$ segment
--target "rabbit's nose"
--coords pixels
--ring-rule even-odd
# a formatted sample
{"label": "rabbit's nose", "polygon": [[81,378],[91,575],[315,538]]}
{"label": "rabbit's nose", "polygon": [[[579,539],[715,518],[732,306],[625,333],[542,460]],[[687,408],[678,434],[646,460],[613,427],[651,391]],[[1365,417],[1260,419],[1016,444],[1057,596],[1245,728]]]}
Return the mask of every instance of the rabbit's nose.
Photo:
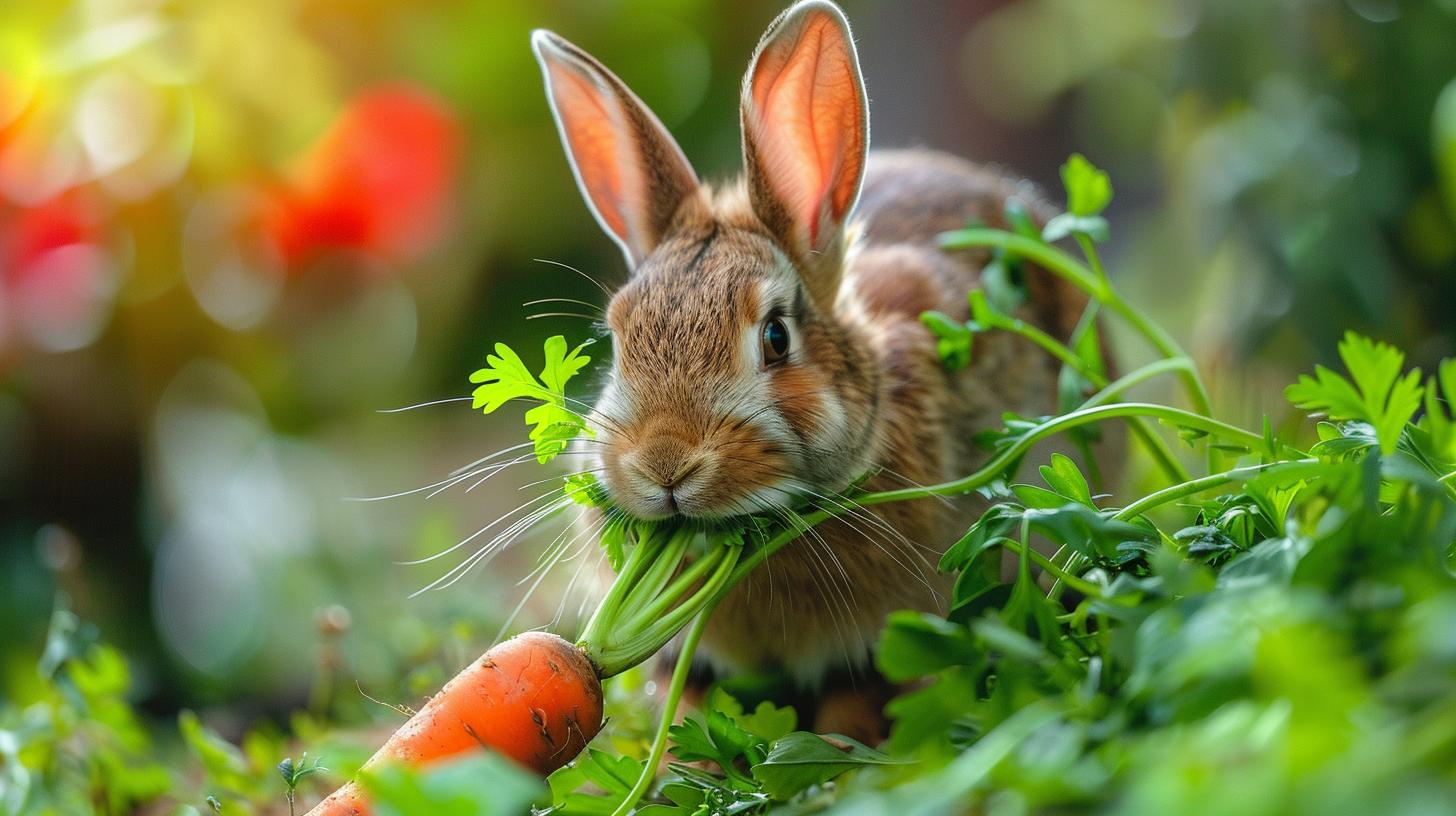
{"label": "rabbit's nose", "polygon": [[662,438],[648,443],[639,448],[633,457],[632,465],[643,477],[665,490],[671,491],[702,469],[704,462],[701,457],[693,455],[691,448],[680,440],[669,438]]}

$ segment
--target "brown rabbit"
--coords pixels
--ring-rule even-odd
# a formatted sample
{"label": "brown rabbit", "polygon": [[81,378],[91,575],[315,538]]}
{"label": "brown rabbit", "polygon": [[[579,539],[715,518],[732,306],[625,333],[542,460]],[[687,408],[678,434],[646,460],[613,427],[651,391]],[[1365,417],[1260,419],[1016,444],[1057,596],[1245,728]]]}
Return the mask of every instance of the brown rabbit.
{"label": "brown rabbit", "polygon": [[[918,315],[931,308],[962,319],[987,257],[985,252],[945,253],[934,243],[937,234],[975,220],[1002,226],[1007,198],[1019,197],[1042,222],[1050,214],[1026,184],[944,154],[922,151],[869,153],[866,98],[848,24],[838,7],[823,0],[804,0],[782,14],[763,36],[743,83],[741,117],[746,173],[721,188],[702,184],[671,135],[630,90],[595,59],[553,33],[537,30],[531,39],[574,173],[592,213],[625,253],[631,276],[607,306],[614,362],[591,422],[599,431],[602,482],[615,503],[634,516],[716,518],[759,512],[786,513],[802,501],[832,498],[862,474],[878,468],[871,490],[941,482],[969,473],[986,456],[969,442],[973,432],[998,425],[1005,410],[1035,415],[1054,409],[1057,367],[1050,356],[1007,333],[978,336],[972,365],[948,375]],[[701,653],[714,674],[781,669],[817,694],[817,709],[804,725],[872,741],[881,736],[888,688],[864,669],[886,614],[898,609],[941,610],[948,585],[934,568],[939,555],[964,529],[976,505],[928,499],[863,508],[819,526],[775,555],[721,604],[704,635]],[[1065,339],[1085,306],[1085,296],[1045,271],[1026,267],[1030,301],[1020,316]]]}

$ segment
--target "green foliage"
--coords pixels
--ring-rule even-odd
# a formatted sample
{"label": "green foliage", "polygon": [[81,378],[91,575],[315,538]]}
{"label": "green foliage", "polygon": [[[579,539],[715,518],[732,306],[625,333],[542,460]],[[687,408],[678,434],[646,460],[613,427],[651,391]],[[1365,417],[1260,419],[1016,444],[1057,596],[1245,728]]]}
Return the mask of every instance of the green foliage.
{"label": "green foliage", "polygon": [[1304,410],[1323,413],[1333,419],[1363,421],[1373,426],[1383,454],[1393,453],[1406,424],[1421,405],[1421,370],[1414,369],[1402,376],[1404,353],[1385,344],[1373,342],[1350,332],[1340,345],[1339,352],[1354,382],[1320,366],[1316,369],[1316,379],[1302,374],[1298,383],[1289,387],[1285,393],[1290,401]]}
{"label": "green foliage", "polygon": [[88,814],[98,812],[127,813],[166,794],[177,780],[166,764],[155,759],[151,740],[126,698],[131,683],[125,659],[115,649],[96,644],[96,628],[81,623],[68,609],[63,595],[53,615],[45,650],[38,666],[35,698],[22,706],[19,701],[0,704],[0,812],[7,814]]}
{"label": "green foliage", "polygon": [[1069,235],[1079,234],[1104,243],[1110,236],[1108,223],[1100,214],[1111,201],[1113,192],[1109,177],[1105,172],[1095,167],[1080,154],[1073,154],[1060,170],[1067,197],[1067,211],[1051,219],[1042,232],[1043,241],[1054,242]]}
{"label": "green foliage", "polygon": [[[735,697],[718,688],[710,695],[706,711],[670,728],[674,756],[673,773],[661,786],[662,794],[670,804],[655,804],[646,808],[657,816],[759,814],[821,788],[832,779],[857,768],[898,764],[889,756],[842,737],[823,737],[794,729],[798,719],[793,709],[762,702],[749,714]],[[643,768],[641,761],[590,749],[581,759],[551,775],[554,811],[567,816],[607,816],[615,811],[630,793]],[[580,789],[590,784],[604,793],[590,796]]]}
{"label": "green foliage", "polygon": [[546,339],[544,346],[545,362],[539,378],[532,374],[516,352],[503,343],[496,343],[495,354],[487,356],[487,367],[470,374],[470,382],[482,384],[473,391],[473,407],[489,414],[510,400],[519,398],[534,399],[543,403],[525,413],[526,423],[534,427],[529,436],[534,443],[538,461],[545,463],[564,451],[569,441],[581,435],[594,435],[580,411],[567,408],[566,383],[592,360],[581,351],[594,341],[589,340],[568,351],[565,337],[558,335]]}
{"label": "green foliage", "polygon": [[528,812],[532,804],[544,797],[545,789],[539,778],[498,754],[490,753],[475,753],[458,758],[433,763],[426,768],[419,769],[390,764],[368,770],[360,774],[360,782],[369,794],[373,811],[383,816],[511,816]]}
{"label": "green foliage", "polygon": [[290,814],[294,811],[296,789],[300,780],[311,774],[329,771],[320,765],[320,758],[316,757],[310,765],[306,750],[296,765],[291,757],[285,757],[276,767],[287,788],[286,794],[290,807]]}
{"label": "green foliage", "polygon": [[947,371],[953,373],[969,364],[971,357],[973,333],[968,326],[938,311],[928,311],[920,315],[920,320],[937,338],[937,351]]}

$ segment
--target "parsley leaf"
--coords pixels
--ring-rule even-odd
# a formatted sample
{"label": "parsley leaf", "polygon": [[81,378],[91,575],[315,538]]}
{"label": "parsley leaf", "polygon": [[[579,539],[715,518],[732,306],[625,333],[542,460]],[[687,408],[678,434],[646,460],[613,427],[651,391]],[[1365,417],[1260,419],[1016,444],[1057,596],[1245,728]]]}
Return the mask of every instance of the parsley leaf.
{"label": "parsley leaf", "polygon": [[1113,193],[1108,173],[1097,168],[1081,154],[1073,154],[1061,169],[1061,175],[1068,197],[1068,210],[1072,215],[1082,217],[1099,215],[1111,201]]}
{"label": "parsley leaf", "polygon": [[495,345],[495,354],[487,356],[487,367],[476,371],[470,377],[471,383],[482,383],[473,393],[473,407],[489,414],[511,399],[522,398],[539,400],[543,403],[525,414],[526,424],[534,426],[530,434],[538,461],[544,464],[562,452],[570,440],[580,435],[594,436],[582,415],[566,408],[565,384],[592,359],[581,352],[594,341],[588,340],[568,352],[565,337],[558,335],[545,340],[545,363],[538,381],[516,352],[502,342]]}
{"label": "parsley leaf", "polygon": [[1420,369],[1414,369],[1401,377],[1405,354],[1394,347],[1348,332],[1338,348],[1354,382],[1322,366],[1317,366],[1315,379],[1303,374],[1298,382],[1286,388],[1286,397],[1301,409],[1322,413],[1335,420],[1359,420],[1373,425],[1383,455],[1394,452],[1404,426],[1421,404],[1422,387]]}

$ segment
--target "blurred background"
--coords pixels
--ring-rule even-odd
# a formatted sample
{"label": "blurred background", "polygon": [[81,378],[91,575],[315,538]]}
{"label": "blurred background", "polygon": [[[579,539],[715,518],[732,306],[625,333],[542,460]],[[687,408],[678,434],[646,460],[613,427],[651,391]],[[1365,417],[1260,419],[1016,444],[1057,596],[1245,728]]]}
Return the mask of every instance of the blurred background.
{"label": "blurred background", "polygon": [[[501,631],[552,621],[573,565],[526,598],[552,527],[440,589],[409,597],[463,563],[472,545],[419,565],[539,494],[550,472],[533,464],[427,495],[454,470],[524,439],[519,407],[485,418],[460,401],[493,343],[506,340],[537,365],[541,339],[559,332],[575,343],[595,334],[589,307],[531,302],[558,296],[598,304],[624,273],[621,258],[581,204],[550,119],[526,36],[548,26],[600,57],[661,116],[705,178],[726,178],[739,168],[736,91],[754,43],[783,4],[778,0],[6,0],[0,7],[0,695],[24,697],[58,591],[130,659],[139,704],[158,714],[201,707],[219,728],[304,707],[348,721],[369,716],[358,687],[389,702],[418,696],[472,658]],[[1347,327],[1402,345],[1422,367],[1453,353],[1456,288],[1456,0],[846,0],[868,86],[874,145],[938,147],[1036,179],[1056,198],[1058,165],[1075,150],[1111,172],[1116,188],[1108,259],[1117,281],[1187,342],[1210,369],[1224,414],[1254,424],[1298,371],[1331,359]]]}

